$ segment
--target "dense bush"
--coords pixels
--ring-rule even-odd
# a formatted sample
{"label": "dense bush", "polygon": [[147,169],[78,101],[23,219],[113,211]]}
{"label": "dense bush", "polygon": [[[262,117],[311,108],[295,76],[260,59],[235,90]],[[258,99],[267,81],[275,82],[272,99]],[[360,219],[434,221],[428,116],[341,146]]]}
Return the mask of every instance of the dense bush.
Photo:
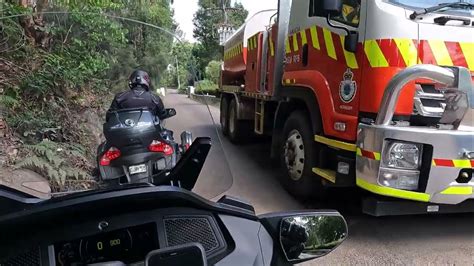
{"label": "dense bush", "polygon": [[214,95],[216,96],[218,92],[218,87],[216,84],[209,80],[203,80],[196,83],[195,95],[196,94],[205,95],[209,94],[210,95]]}
{"label": "dense bush", "polygon": [[[84,125],[84,113],[89,110],[103,116],[115,92],[122,91],[128,88],[126,80],[133,69],[140,68],[149,72],[155,84],[160,82],[160,75],[174,59],[169,49],[173,44],[173,36],[149,26],[118,17],[130,18],[163,28],[172,32],[176,29],[169,0],[142,0],[70,1],[64,0],[52,1],[42,0],[30,1],[13,0],[0,3],[0,33],[0,115],[6,112],[6,121],[14,133],[22,138],[22,142],[32,153],[22,152],[18,166],[33,168],[40,173],[52,178],[60,191],[66,189],[68,180],[84,177],[84,171],[90,171],[95,162],[96,143],[89,128]],[[65,156],[63,151],[69,150],[73,146],[78,146],[87,161],[79,164],[72,164],[56,159]],[[79,158],[77,153],[67,158]],[[53,137],[43,132],[54,132]],[[45,138],[52,142],[44,143]]]}
{"label": "dense bush", "polygon": [[218,61],[210,61],[208,65],[205,70],[207,79],[208,79],[215,84],[218,84],[220,77],[221,72],[222,62]]}

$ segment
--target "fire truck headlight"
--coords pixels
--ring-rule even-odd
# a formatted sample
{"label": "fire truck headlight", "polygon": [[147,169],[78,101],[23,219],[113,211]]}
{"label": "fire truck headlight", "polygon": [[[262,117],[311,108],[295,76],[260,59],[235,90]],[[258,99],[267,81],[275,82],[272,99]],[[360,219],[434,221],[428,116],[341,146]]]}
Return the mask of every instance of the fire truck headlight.
{"label": "fire truck headlight", "polygon": [[384,186],[398,189],[409,190],[413,191],[418,189],[419,185],[419,178],[420,172],[418,171],[397,170],[393,169],[381,168],[379,175],[379,184]]}
{"label": "fire truck headlight", "polygon": [[422,149],[422,145],[413,143],[396,141],[386,141],[385,146],[383,150],[382,167],[409,170],[418,170],[420,167]]}

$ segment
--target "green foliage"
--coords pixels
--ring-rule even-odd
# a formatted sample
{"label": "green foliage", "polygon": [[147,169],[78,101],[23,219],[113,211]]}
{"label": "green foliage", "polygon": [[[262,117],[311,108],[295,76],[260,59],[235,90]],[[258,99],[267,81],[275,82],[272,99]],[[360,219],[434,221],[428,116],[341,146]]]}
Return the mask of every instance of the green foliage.
{"label": "green foliage", "polygon": [[72,165],[72,158],[83,160],[84,156],[76,150],[72,153],[69,149],[74,147],[63,145],[50,141],[46,141],[46,140],[34,145],[24,145],[23,147],[30,155],[16,163],[15,168],[26,168],[37,172],[40,174],[49,178],[51,183],[59,188],[60,191],[64,190],[64,187],[67,181],[71,179],[76,180],[89,180],[89,174],[85,171]]}
{"label": "green foliage", "polygon": [[[200,72],[204,72],[208,63],[213,60],[222,60],[223,49],[219,44],[219,37],[218,30],[220,25],[224,24],[225,20],[223,9],[222,11],[221,1],[211,0],[199,0],[199,8],[194,17],[194,37],[199,41],[200,45],[195,46],[193,53],[196,58],[199,58],[198,65]],[[240,3],[235,3],[232,10],[228,10],[228,23],[236,29],[240,27],[244,23],[248,13]],[[231,8],[231,1],[226,0],[224,3],[226,7]]]}
{"label": "green foliage", "polygon": [[[316,255],[318,250],[327,249],[331,249],[341,243],[346,236],[346,225],[344,221],[341,217],[335,216],[310,216],[306,217],[301,217],[300,221],[304,223],[306,230],[308,234],[308,239],[306,242],[306,252],[313,253],[313,251]],[[292,222],[295,222],[294,218]]]}
{"label": "green foliage", "polygon": [[188,86],[182,86],[178,89],[178,93],[181,94],[187,94],[188,92]]}
{"label": "green foliage", "polygon": [[207,80],[203,80],[196,83],[196,87],[195,94],[204,95],[217,95],[218,91],[218,86],[214,83],[212,81],[205,79]]}
{"label": "green foliage", "polygon": [[123,7],[124,2],[123,4],[122,1],[106,0],[56,0],[55,2],[57,6],[61,7],[72,8],[85,8],[93,6],[97,7],[118,9],[122,7]]}
{"label": "green foliage", "polygon": [[[181,86],[180,89],[184,89],[188,86],[193,84],[196,77],[196,67],[197,61],[193,54],[193,50],[194,44],[187,42],[175,42],[171,54],[175,60],[172,64],[168,65],[167,69],[163,75],[163,78],[161,83],[163,86],[178,88],[178,75]],[[178,71],[176,66],[178,65]]]}
{"label": "green foliage", "polygon": [[208,79],[215,84],[218,84],[219,82],[220,75],[221,71],[222,62],[218,61],[212,61],[211,60],[205,70],[207,80]]}
{"label": "green foliage", "polygon": [[[86,171],[95,164],[93,156],[96,146],[90,129],[83,125],[84,114],[86,110],[102,112],[110,103],[111,93],[127,89],[127,78],[133,70],[139,68],[149,72],[154,84],[159,84],[161,76],[169,64],[173,64],[174,57],[170,50],[174,43],[174,37],[147,24],[154,25],[174,33],[176,28],[169,0],[46,0],[22,1],[29,6],[23,7],[19,5],[20,1],[0,1],[0,17],[20,14],[24,15],[0,20],[0,88],[6,91],[0,98],[0,107],[6,107],[6,122],[25,143],[42,140],[41,132],[46,128],[60,129],[58,142],[44,141],[34,145],[25,145],[16,167],[24,167],[32,169],[50,178],[59,190],[66,190],[68,181],[79,179],[87,179]],[[189,68],[192,48],[192,44],[187,44],[181,48],[177,48],[175,53],[183,62],[178,71],[183,81],[189,77]],[[50,15],[49,11],[58,11],[63,13]],[[3,60],[9,64],[3,69]],[[137,23],[126,19],[131,19],[143,22]]]}
{"label": "green foliage", "polygon": [[5,95],[0,95],[0,106],[12,107],[18,104],[19,101],[15,98],[11,96]]}
{"label": "green foliage", "polygon": [[229,18],[230,24],[234,26],[236,29],[242,25],[245,21],[248,15],[248,12],[241,3],[237,2],[236,2],[233,7],[233,8],[237,9],[237,11],[229,13]]}

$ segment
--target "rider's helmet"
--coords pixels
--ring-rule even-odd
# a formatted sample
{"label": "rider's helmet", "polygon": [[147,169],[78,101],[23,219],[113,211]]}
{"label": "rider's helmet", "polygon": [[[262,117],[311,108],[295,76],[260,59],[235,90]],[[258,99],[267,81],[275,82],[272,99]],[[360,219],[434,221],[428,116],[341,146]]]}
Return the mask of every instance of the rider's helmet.
{"label": "rider's helmet", "polygon": [[129,79],[129,87],[132,89],[134,89],[138,87],[141,87],[148,91],[149,89],[150,91],[151,83],[150,77],[148,73],[142,70],[135,70],[131,75]]}

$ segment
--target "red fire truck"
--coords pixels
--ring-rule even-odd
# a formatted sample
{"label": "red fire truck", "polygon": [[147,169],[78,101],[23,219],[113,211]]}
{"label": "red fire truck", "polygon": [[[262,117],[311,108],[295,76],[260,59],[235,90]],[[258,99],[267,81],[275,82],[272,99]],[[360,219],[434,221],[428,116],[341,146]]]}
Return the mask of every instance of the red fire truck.
{"label": "red fire truck", "polygon": [[406,0],[280,0],[278,10],[267,10],[257,13],[226,42],[221,79],[221,121],[223,133],[237,144],[252,134],[272,136],[272,158],[278,159],[286,172],[281,184],[296,197],[324,197],[328,187],[336,188],[357,186],[374,196],[364,199],[363,208],[366,213],[377,215],[389,215],[434,212],[454,212],[473,211],[474,124],[473,120],[474,96],[473,82],[474,62],[474,1],[443,1],[450,3],[439,5],[437,0],[418,1],[424,5],[418,5]]}

